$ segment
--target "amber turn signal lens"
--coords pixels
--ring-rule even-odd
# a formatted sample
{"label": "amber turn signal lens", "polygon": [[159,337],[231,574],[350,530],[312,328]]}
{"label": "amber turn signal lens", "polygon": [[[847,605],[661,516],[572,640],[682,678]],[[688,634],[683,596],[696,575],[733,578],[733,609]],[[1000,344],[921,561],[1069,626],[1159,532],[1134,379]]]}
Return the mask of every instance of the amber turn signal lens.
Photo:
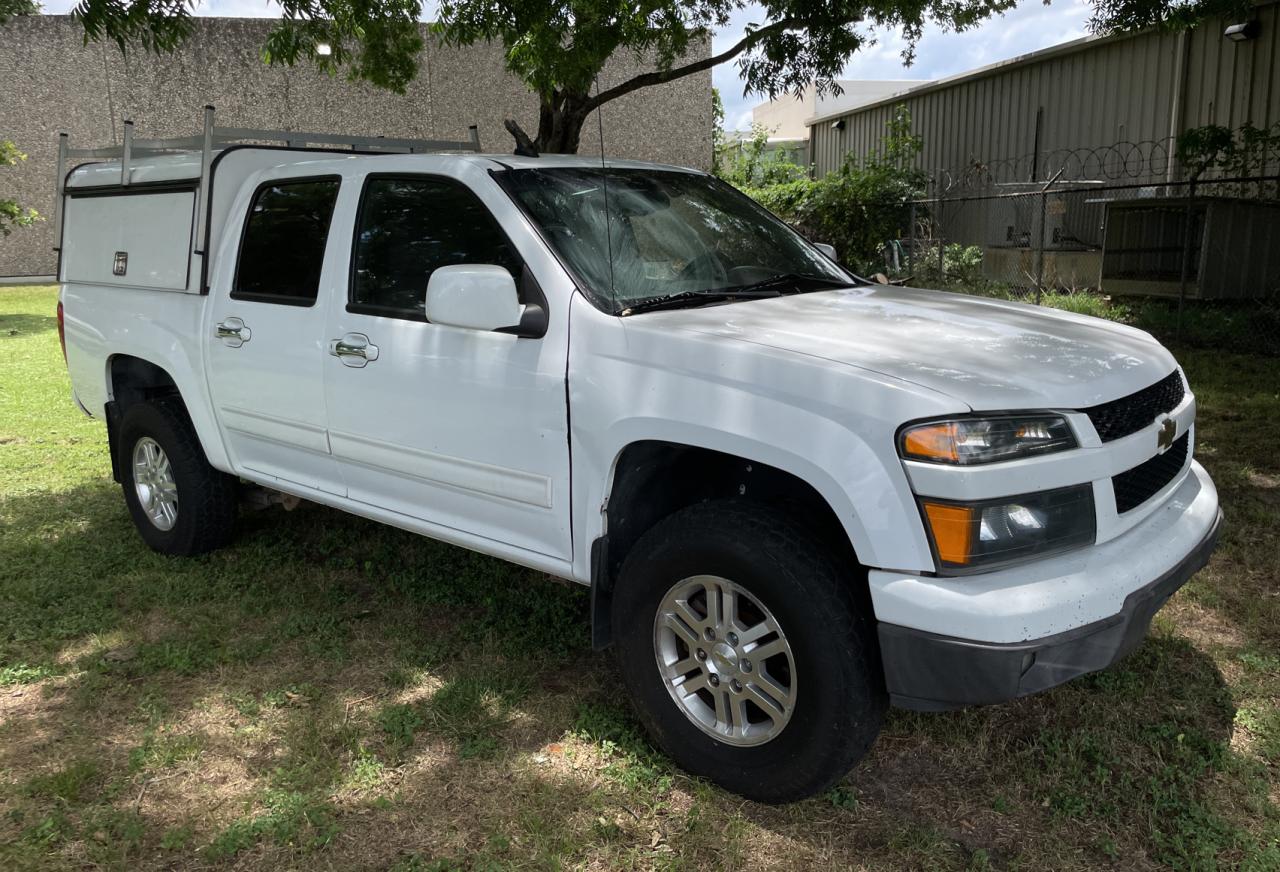
{"label": "amber turn signal lens", "polygon": [[958,461],[956,426],[954,422],[944,422],[936,424],[913,428],[905,434],[903,441],[903,450],[908,456],[954,463]]}
{"label": "amber turn signal lens", "polygon": [[974,523],[976,511],[973,507],[938,504],[925,501],[923,506],[930,525],[934,543],[940,558],[946,563],[964,566],[970,562],[972,553],[972,539],[976,524]]}
{"label": "amber turn signal lens", "polygon": [[937,558],[939,572],[944,575],[968,574],[987,567],[1010,564],[1093,543],[1096,530],[1092,482],[1068,487],[969,503],[957,503],[931,497],[919,499],[926,527]]}

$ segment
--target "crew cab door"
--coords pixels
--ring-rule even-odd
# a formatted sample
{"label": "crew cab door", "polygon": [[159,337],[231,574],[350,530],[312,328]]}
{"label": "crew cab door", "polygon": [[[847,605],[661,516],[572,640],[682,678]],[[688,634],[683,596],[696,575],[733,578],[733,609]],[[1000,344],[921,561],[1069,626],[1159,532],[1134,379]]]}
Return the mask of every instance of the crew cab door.
{"label": "crew cab door", "polygon": [[[345,277],[345,246],[331,253],[330,227],[340,187],[339,177],[294,177],[274,178],[258,186],[248,204],[240,231],[230,228],[240,242],[234,265],[214,273],[211,312],[206,341],[211,396],[235,469],[254,479],[275,478],[337,494],[345,494],[345,485],[328,443],[323,385],[327,305],[333,275]],[[338,259],[337,270],[326,265],[326,256]]]}
{"label": "crew cab door", "polygon": [[[566,374],[567,321],[552,314],[547,335],[536,339],[429,323],[425,317],[425,290],[434,269],[455,264],[497,264],[509,270],[527,295],[536,292],[524,260],[477,191],[453,177],[419,174],[372,174],[365,178],[355,225],[347,293],[333,297],[327,334],[326,384],[331,446],[345,477],[350,498],[457,531],[561,559],[571,559]],[[505,197],[495,188],[488,197]]]}

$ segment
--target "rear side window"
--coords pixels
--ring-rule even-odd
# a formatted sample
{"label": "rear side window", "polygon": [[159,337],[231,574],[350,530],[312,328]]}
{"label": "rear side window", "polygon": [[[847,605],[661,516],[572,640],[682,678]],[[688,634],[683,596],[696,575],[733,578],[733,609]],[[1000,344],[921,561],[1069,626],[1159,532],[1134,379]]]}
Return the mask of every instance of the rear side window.
{"label": "rear side window", "polygon": [[317,297],[328,232],[340,183],[338,178],[275,181],[261,186],[255,195],[244,231],[231,298],[304,306],[313,305]]}
{"label": "rear side window", "polygon": [[431,274],[439,267],[462,264],[494,264],[506,268],[519,283],[522,263],[494,217],[472,191],[460,182],[438,177],[373,177],[366,183],[356,229],[349,310],[423,320],[426,288]]}

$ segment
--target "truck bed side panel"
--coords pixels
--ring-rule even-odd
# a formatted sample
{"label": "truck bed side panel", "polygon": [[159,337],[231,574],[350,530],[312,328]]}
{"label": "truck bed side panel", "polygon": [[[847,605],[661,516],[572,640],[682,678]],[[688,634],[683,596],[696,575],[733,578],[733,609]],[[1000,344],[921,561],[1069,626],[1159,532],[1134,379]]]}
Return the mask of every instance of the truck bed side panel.
{"label": "truck bed side panel", "polygon": [[73,283],[62,287],[68,367],[73,390],[80,403],[94,416],[103,417],[105,403],[112,398],[110,379],[111,357],[128,354],[146,361],[166,371],[178,388],[210,462],[219,469],[230,471],[229,462],[211,411],[201,353],[206,297],[182,294],[158,293],[152,290]]}

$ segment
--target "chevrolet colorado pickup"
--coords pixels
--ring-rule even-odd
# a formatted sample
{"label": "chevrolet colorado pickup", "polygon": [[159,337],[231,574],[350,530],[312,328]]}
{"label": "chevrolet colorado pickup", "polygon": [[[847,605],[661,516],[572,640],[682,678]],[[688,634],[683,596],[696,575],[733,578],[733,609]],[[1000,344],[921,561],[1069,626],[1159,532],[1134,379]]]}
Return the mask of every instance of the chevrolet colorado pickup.
{"label": "chevrolet colorado pickup", "polygon": [[752,799],[781,803],[814,794],[840,779],[873,744],[888,705],[935,711],[1014,699],[1106,667],[1141,643],[1155,610],[1209,558],[1221,521],[1215,485],[1193,457],[1196,402],[1173,356],[1148,334],[1123,325],[1017,303],[865,283],[745,196],[704,173],[636,162],[558,157],[361,153],[238,145],[197,151],[163,150],[78,166],[62,184],[59,317],[75,401],[107,426],[114,472],[142,540],[166,555],[205,553],[231,540],[240,490],[251,486],[320,503],[590,586],[594,644],[615,649],[622,678],[650,735],[680,766]]}

